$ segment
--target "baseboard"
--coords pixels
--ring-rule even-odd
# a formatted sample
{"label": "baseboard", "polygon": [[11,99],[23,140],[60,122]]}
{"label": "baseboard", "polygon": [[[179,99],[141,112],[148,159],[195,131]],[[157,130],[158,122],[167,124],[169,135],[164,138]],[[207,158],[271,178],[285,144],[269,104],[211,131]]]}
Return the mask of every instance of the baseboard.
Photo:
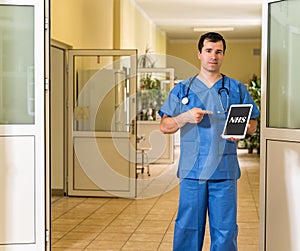
{"label": "baseboard", "polygon": [[53,196],[64,196],[64,190],[62,189],[52,189],[51,191]]}

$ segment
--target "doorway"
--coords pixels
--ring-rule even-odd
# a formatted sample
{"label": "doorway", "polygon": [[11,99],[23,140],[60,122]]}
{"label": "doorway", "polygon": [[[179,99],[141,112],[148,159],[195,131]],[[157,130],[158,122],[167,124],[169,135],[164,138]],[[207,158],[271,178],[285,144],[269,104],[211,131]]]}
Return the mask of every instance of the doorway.
{"label": "doorway", "polygon": [[67,50],[72,48],[71,46],[52,39],[51,42],[50,62],[51,68],[51,82],[50,113],[51,123],[50,127],[51,143],[50,147],[51,153],[51,185],[52,195],[57,196],[66,195],[66,182],[67,174],[66,170],[67,166],[67,144],[67,132],[66,128],[67,122],[66,118],[67,110],[67,91],[66,62],[67,56],[66,58]]}

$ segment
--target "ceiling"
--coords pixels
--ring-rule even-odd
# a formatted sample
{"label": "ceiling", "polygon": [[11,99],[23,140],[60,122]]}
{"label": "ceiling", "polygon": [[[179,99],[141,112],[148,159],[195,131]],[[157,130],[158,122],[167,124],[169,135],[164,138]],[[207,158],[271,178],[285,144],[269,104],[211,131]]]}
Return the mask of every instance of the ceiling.
{"label": "ceiling", "polygon": [[[257,40],[261,39],[261,24],[262,0],[134,0],[137,6],[161,31],[165,32],[168,40],[191,40],[198,39],[205,31],[195,32],[193,28],[203,28],[208,31],[215,31],[221,33],[226,40]],[[229,31],[223,31],[219,29],[232,29]]]}

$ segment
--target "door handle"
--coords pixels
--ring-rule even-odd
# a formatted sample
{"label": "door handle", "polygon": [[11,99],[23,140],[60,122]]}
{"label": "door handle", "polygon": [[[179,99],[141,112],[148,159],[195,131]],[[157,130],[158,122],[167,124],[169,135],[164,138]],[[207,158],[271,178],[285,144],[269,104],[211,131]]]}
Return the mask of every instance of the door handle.
{"label": "door handle", "polygon": [[134,135],[135,133],[135,120],[132,120],[130,124],[125,124],[130,127],[129,130],[131,130],[131,134]]}

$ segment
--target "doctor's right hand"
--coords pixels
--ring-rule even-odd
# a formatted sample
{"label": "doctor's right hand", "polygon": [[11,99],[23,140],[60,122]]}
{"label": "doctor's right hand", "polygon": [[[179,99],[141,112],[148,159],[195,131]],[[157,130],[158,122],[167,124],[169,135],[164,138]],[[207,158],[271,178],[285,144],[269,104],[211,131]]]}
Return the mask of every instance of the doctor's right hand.
{"label": "doctor's right hand", "polygon": [[188,111],[187,111],[185,115],[187,120],[187,122],[192,123],[200,123],[203,118],[205,114],[210,114],[214,113],[208,110],[204,110],[200,108],[193,108]]}
{"label": "doctor's right hand", "polygon": [[[183,113],[182,113],[175,117],[169,118],[163,118],[161,121],[161,130],[165,133],[172,133],[176,131],[183,126],[188,123],[198,124],[203,118],[205,114],[212,114],[212,112],[207,110],[203,110],[200,108],[193,108]],[[166,122],[169,121],[169,123]]]}

